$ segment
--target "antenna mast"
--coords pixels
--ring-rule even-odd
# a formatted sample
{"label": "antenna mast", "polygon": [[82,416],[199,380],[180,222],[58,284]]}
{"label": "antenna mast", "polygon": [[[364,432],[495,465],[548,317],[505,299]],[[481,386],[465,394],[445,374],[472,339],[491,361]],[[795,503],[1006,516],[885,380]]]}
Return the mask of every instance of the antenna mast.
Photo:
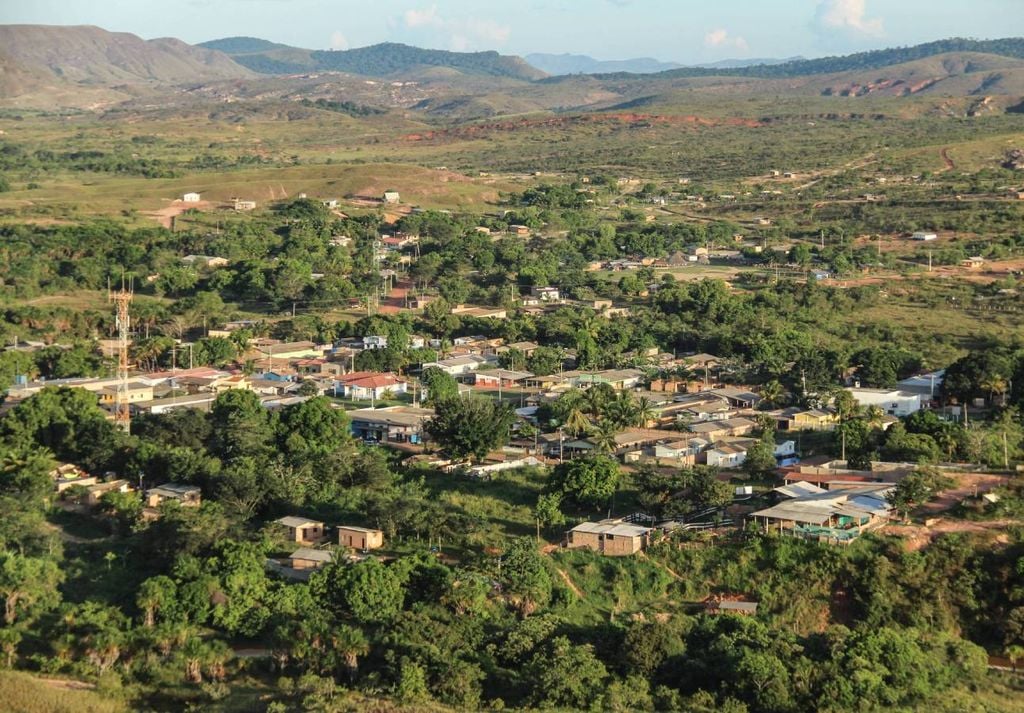
{"label": "antenna mast", "polygon": [[114,303],[116,308],[116,323],[118,334],[118,377],[114,416],[115,426],[126,433],[130,433],[129,387],[128,374],[128,351],[130,324],[129,306],[133,298],[133,292],[130,282],[126,289],[123,276],[121,290],[114,292],[108,287],[108,300]]}

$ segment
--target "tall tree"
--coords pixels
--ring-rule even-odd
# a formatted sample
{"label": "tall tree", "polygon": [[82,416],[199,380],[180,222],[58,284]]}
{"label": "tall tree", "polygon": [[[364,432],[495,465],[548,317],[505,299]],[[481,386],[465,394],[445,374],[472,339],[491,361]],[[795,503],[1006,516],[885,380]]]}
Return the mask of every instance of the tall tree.
{"label": "tall tree", "polygon": [[426,431],[452,459],[482,460],[489,452],[501,446],[508,441],[515,416],[511,408],[480,397],[472,397],[464,399],[448,399],[436,404],[435,417],[426,423]]}

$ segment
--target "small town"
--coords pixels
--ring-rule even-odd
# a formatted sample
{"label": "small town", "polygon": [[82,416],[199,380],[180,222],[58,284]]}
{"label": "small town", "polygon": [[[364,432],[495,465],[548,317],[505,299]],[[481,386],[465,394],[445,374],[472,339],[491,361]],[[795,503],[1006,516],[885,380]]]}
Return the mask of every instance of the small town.
{"label": "small town", "polygon": [[627,713],[1016,713],[1024,709],[1024,18],[1016,1],[787,0],[709,5],[680,0],[564,2],[253,0],[0,3],[0,712],[9,713],[414,713],[576,711]]}

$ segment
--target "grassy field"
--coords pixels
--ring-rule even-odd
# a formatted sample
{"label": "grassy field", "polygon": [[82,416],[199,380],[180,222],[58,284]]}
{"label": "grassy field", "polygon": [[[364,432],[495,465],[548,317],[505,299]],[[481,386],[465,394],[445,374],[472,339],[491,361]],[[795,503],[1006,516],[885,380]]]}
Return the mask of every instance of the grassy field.
{"label": "grassy field", "polygon": [[91,686],[73,681],[65,681],[58,679],[43,679],[27,674],[10,671],[0,671],[0,708],[9,713],[120,713],[130,710],[126,704],[108,695],[103,695],[90,690]]}

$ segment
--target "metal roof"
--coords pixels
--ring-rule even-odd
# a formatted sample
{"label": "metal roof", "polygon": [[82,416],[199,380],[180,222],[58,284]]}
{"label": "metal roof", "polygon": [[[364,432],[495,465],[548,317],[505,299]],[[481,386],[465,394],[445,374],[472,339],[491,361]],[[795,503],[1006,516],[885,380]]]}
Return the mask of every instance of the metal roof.
{"label": "metal roof", "polygon": [[322,550],[317,550],[309,548],[299,548],[290,555],[290,559],[295,559],[319,562],[330,562],[334,559],[331,552]]}
{"label": "metal roof", "polygon": [[621,522],[584,522],[573,528],[569,532],[576,532],[592,534],[609,534],[614,536],[631,537],[635,537],[642,536],[652,531],[652,528],[644,527]]}
{"label": "metal roof", "polygon": [[286,527],[297,528],[313,525],[318,525],[322,526],[323,522],[312,520],[307,518],[296,516],[285,516],[275,521],[275,523],[282,525]]}

